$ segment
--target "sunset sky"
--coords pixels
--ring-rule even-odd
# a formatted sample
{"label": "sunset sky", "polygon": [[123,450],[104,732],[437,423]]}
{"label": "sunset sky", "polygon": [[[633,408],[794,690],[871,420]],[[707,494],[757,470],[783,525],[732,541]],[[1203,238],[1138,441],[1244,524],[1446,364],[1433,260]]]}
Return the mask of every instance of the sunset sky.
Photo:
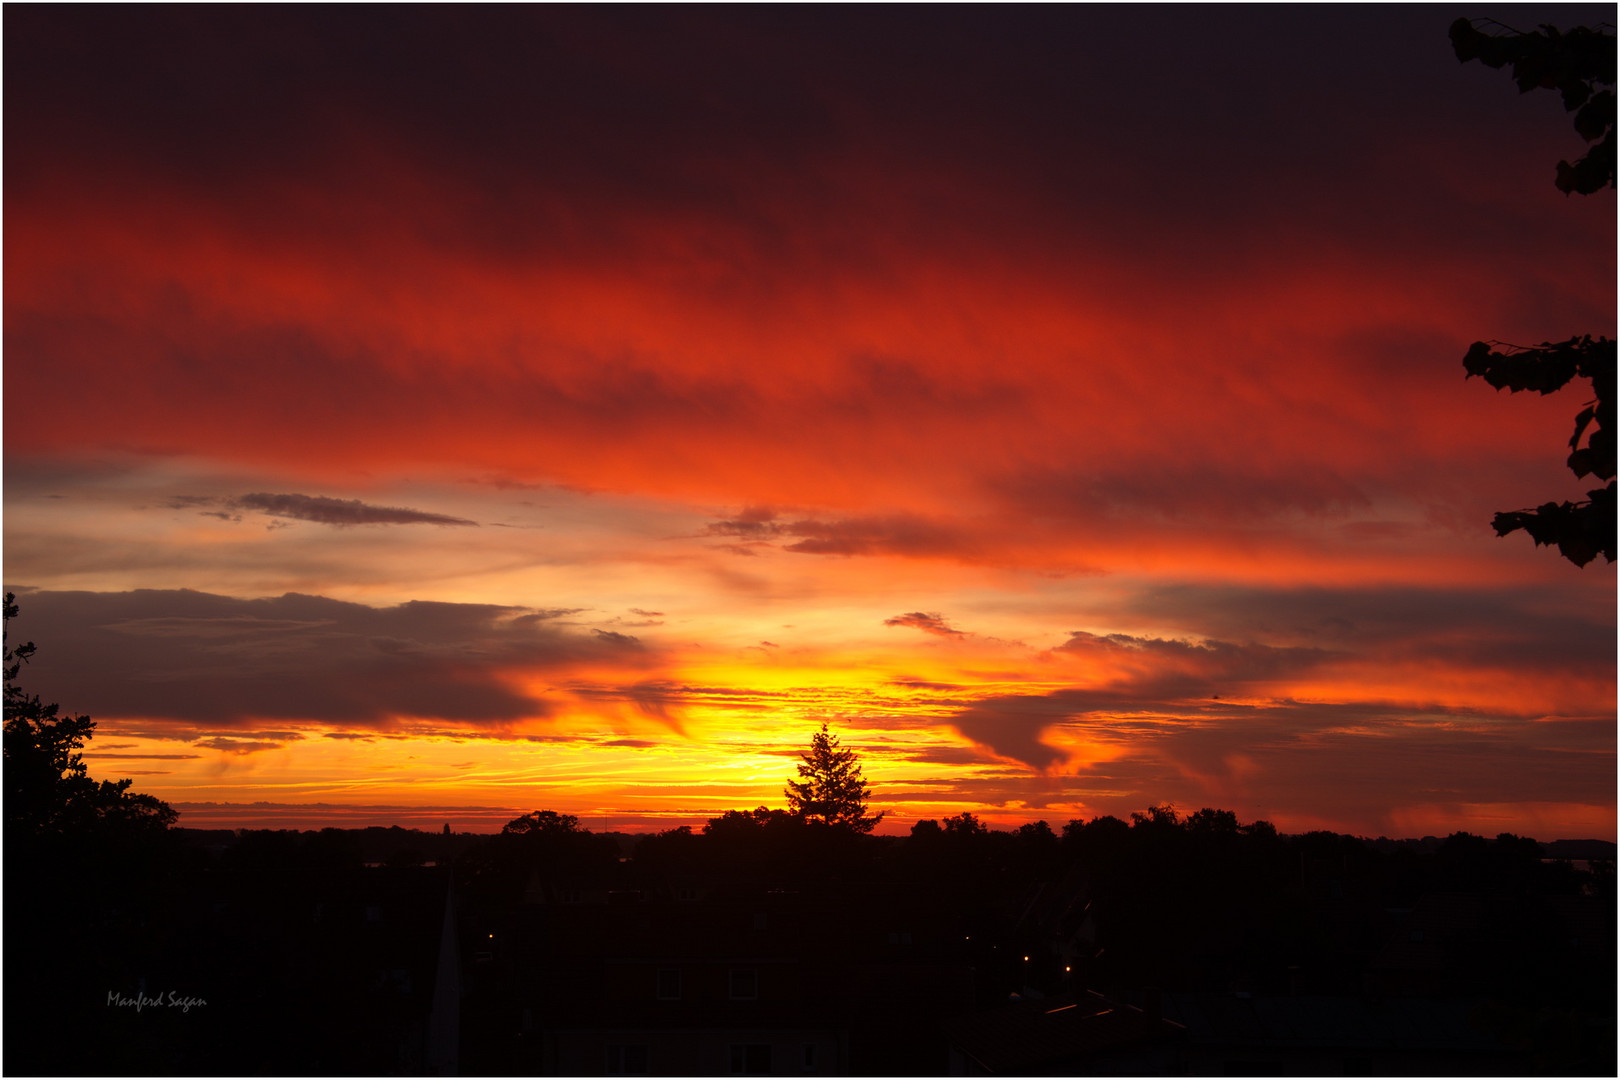
{"label": "sunset sky", "polygon": [[995,826],[1210,805],[1294,831],[1616,838],[1616,577],[1602,558],[1583,569],[1489,526],[1493,513],[1585,495],[1563,461],[1586,384],[1534,399],[1463,378],[1467,345],[1616,334],[1615,192],[1564,197],[1553,170],[1585,149],[1554,91],[1519,95],[1509,74],[1455,61],[1445,31],[1460,14],[1520,27],[1612,23],[1614,6],[1464,7],[11,7],[4,12],[4,578],[22,608],[11,633],[40,646],[23,686],[98,721],[89,768],[172,802],[190,827],[410,824],[486,831],[529,809],[574,813],[590,829],[658,830],[782,799],[798,753],[823,721],[861,756],[885,832],[968,810]]}

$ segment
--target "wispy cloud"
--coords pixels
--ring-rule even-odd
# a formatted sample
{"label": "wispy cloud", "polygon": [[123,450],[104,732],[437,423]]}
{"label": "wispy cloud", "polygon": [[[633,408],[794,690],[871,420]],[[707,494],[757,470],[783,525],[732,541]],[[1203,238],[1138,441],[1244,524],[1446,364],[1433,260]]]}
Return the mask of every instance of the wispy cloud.
{"label": "wispy cloud", "polygon": [[279,742],[246,740],[227,737],[216,737],[197,741],[194,745],[238,755],[246,755],[266,751],[284,749],[286,744]]}
{"label": "wispy cloud", "polygon": [[281,494],[261,492],[232,497],[183,495],[172,498],[167,505],[176,509],[200,506],[222,506],[225,510],[198,510],[200,514],[229,521],[241,521],[240,511],[254,511],[278,518],[299,520],[340,527],[367,525],[398,525],[427,524],[445,526],[478,526],[477,522],[452,516],[407,508],[376,506],[357,500],[292,493]]}
{"label": "wispy cloud", "polygon": [[709,523],[703,535],[736,537],[754,545],[780,542],[781,550],[808,555],[844,556],[892,554],[922,558],[942,557],[961,558],[979,549],[978,542],[961,526],[910,513],[825,518],[817,517],[783,518],[782,512],[770,507],[748,507],[734,517]]}
{"label": "wispy cloud", "polygon": [[885,619],[884,626],[911,627],[935,635],[951,637],[959,637],[966,636],[966,632],[949,626],[942,615],[938,613],[913,612]]}

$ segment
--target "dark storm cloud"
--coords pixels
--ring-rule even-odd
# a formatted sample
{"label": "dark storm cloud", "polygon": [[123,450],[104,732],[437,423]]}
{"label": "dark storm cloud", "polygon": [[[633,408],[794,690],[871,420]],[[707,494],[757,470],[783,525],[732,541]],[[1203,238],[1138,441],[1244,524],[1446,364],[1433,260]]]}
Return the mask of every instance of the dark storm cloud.
{"label": "dark storm cloud", "polygon": [[[1190,714],[1177,723],[1159,723],[1157,739],[1144,742],[1136,732],[1119,732],[1120,757],[1085,765],[1077,776],[1062,779],[1078,793],[1101,790],[1140,792],[1143,803],[1172,791],[1179,806],[1220,805],[1237,808],[1241,816],[1267,816],[1284,807],[1306,808],[1326,819],[1377,821],[1394,807],[1515,801],[1559,803],[1612,783],[1615,761],[1612,718],[1555,722],[1365,704],[1342,705],[1287,701],[1222,718]],[[1061,722],[1106,739],[1117,723],[1105,716]]]}
{"label": "dark storm cloud", "polygon": [[1243,691],[1303,673],[1337,657],[1322,649],[1232,643],[1214,640],[1198,643],[1114,634],[1105,637],[1077,631],[1053,653],[1088,656],[1124,672],[1113,681],[1100,687],[1064,689],[1041,695],[1008,694],[985,698],[951,716],[950,723],[965,736],[999,754],[1045,770],[1062,760],[1064,753],[1040,741],[1044,730],[1063,720],[1123,713],[1197,717],[1219,692]]}
{"label": "dark storm cloud", "polygon": [[645,666],[653,660],[647,649],[626,649],[620,635],[585,636],[522,617],[524,608],[415,601],[384,609],[298,593],[251,601],[184,590],[138,590],[121,593],[31,591],[12,630],[39,643],[40,649],[24,678],[30,691],[92,716],[165,719],[209,734],[267,718],[384,726],[397,717],[436,719],[497,728],[524,718],[548,715],[551,705],[508,686],[501,675],[513,670],[582,671],[604,664]]}
{"label": "dark storm cloud", "polygon": [[[31,150],[8,168],[8,185],[25,191],[85,147],[202,190],[295,171],[322,179],[339,170],[352,126],[477,181],[485,214],[458,238],[501,254],[560,238],[557,213],[521,214],[537,185],[577,196],[714,210],[751,183],[784,186],[855,143],[945,171],[1001,174],[1023,195],[982,210],[1010,222],[1048,216],[1054,207],[1113,206],[1106,217],[1073,210],[1050,231],[1068,241],[1107,229],[1134,235],[1150,212],[1194,225],[1183,238],[1188,262],[1214,243],[1217,224],[1260,209],[1321,207],[1328,222],[1358,216],[1385,232],[1439,226],[1483,242],[1488,230],[1454,228],[1473,208],[1459,204],[1436,224],[1406,210],[1407,173],[1387,170],[1372,183],[1358,166],[1387,144],[1391,117],[1403,117],[1414,141],[1466,138],[1498,144],[1516,125],[1456,88],[1503,79],[1455,64],[1444,33],[1453,11],[1427,7],[1133,7],[671,8],[369,6],[363,8],[23,5],[7,17],[7,142]],[[1613,18],[1604,6],[1497,9],[1507,22],[1572,24]],[[727,157],[752,169],[703,167]],[[1428,106],[1413,117],[1414,93]]]}
{"label": "dark storm cloud", "polygon": [[884,626],[911,627],[932,634],[942,636],[966,636],[965,632],[949,626],[942,615],[938,613],[911,612],[884,620]]}
{"label": "dark storm cloud", "polygon": [[[230,510],[251,510],[282,518],[290,518],[341,527],[380,524],[420,524],[476,526],[476,522],[445,515],[411,509],[370,505],[357,500],[344,500],[330,497],[299,494],[250,493],[232,498],[181,495],[169,500],[168,505],[175,509],[206,505],[221,505]],[[202,514],[240,522],[240,516],[217,511],[198,511]]]}
{"label": "dark storm cloud", "polygon": [[1367,585],[1354,588],[1316,586],[1280,587],[1232,584],[1182,584],[1146,587],[1096,611],[1104,619],[1127,616],[1168,622],[1217,637],[1256,639],[1350,651],[1372,658],[1423,658],[1492,670],[1559,671],[1612,676],[1617,642],[1612,598],[1598,599],[1585,579],[1552,585],[1498,585],[1487,582],[1464,588]]}
{"label": "dark storm cloud", "polygon": [[1167,799],[1186,809],[1206,804],[1230,807],[1246,819],[1309,806],[1319,820],[1380,821],[1396,808],[1512,801],[1559,803],[1612,782],[1615,759],[1612,715],[1551,720],[1438,706],[1416,707],[1402,703],[1301,701],[1285,697],[1244,704],[1210,700],[1155,700],[1138,686],[1124,692],[1064,690],[1042,695],[1005,695],[983,700],[953,719],[960,731],[1002,756],[1039,768],[1055,765],[1061,754],[1038,740],[1040,733],[1065,733],[1110,749],[1096,761],[1071,760],[1078,773],[1047,773],[1044,782],[1115,813]]}
{"label": "dark storm cloud", "polygon": [[[31,43],[5,75],[12,134],[29,145],[50,145],[69,158],[85,143],[201,193],[295,172],[301,182],[330,180],[343,173],[355,128],[373,141],[452,168],[479,188],[481,215],[461,222],[453,241],[499,257],[565,239],[579,212],[609,201],[724,211],[728,183],[723,176],[700,176],[690,160],[717,146],[746,151],[749,156],[798,158],[825,146],[826,115],[811,59],[785,65],[763,50],[791,43],[814,22],[716,19],[701,12],[491,8],[478,15],[442,9],[270,13],[245,8],[213,12],[109,10],[103,21],[64,16],[8,21],[7,32]],[[563,213],[535,196],[539,190],[568,194],[574,204]],[[47,166],[7,180],[21,186],[50,174]],[[615,229],[594,239],[609,244]]]}
{"label": "dark storm cloud", "polygon": [[[819,142],[838,94],[816,90],[813,75],[870,103],[880,121],[903,115],[925,121],[929,105],[983,137],[988,120],[1007,118],[1025,135],[1050,132],[1093,93],[1137,123],[1178,98],[1218,127],[1201,145],[1248,131],[1219,106],[1241,101],[1267,119],[1290,108],[1264,92],[1292,80],[1334,86],[1333,63],[1344,82],[1377,82],[1339,53],[1299,47],[1327,29],[1374,31],[1386,64],[1390,50],[1422,48],[1406,30],[1430,29],[1445,47],[1440,17],[1372,20],[1353,12],[1326,18],[1284,9],[1247,27],[1247,41],[1207,32],[1231,17],[1186,9],[1126,17],[1106,10],[1036,10],[1014,18],[969,11],[718,12],[701,10],[485,9],[480,12],[409,8],[305,10],[139,8],[98,11],[20,11],[8,19],[8,34],[29,45],[7,64],[7,88],[30,140],[67,141],[43,123],[42,113],[69,129],[94,125],[129,153],[175,154],[175,167],[207,170],[280,165],[289,151],[326,151],[335,99],[374,122],[417,122],[419,138],[478,157],[495,149],[563,169],[630,165],[629,146],[655,167],[683,144],[757,140],[769,147]],[[1060,56],[1078,75],[1076,88],[1053,88],[1036,76]],[[1121,39],[1154,43],[1156,77],[1142,80],[1136,51],[1114,47]],[[925,145],[945,127],[942,119],[912,136]],[[1243,64],[1250,51],[1272,58],[1265,72]],[[1199,97],[1183,97],[1195,77],[1212,74]],[[943,66],[957,76],[951,82],[916,76]],[[835,51],[844,62],[835,68],[822,62]]]}
{"label": "dark storm cloud", "polygon": [[1039,736],[1058,720],[1073,716],[1080,703],[1055,695],[1004,695],[988,698],[951,716],[949,721],[961,734],[1001,756],[1022,762],[1038,770],[1047,769],[1063,760],[1065,753],[1042,742]]}

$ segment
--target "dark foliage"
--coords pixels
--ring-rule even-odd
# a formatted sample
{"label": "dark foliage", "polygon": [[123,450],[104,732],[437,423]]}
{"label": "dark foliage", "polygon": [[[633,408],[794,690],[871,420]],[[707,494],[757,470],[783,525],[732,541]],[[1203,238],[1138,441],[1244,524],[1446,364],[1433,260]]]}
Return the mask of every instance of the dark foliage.
{"label": "dark foliage", "polygon": [[[1552,393],[1577,378],[1589,378],[1595,396],[1576,417],[1567,463],[1578,479],[1592,476],[1610,483],[1589,491],[1586,501],[1547,502],[1533,509],[1496,513],[1492,524],[1499,537],[1523,529],[1538,546],[1554,546],[1575,565],[1583,567],[1599,554],[1614,562],[1616,529],[1614,412],[1615,342],[1586,335],[1533,347],[1505,346],[1499,342],[1474,342],[1463,361],[1469,377],[1479,376],[1498,389]],[[1518,32],[1486,20],[1457,19],[1449,33],[1459,62],[1477,60],[1492,68],[1509,67],[1521,94],[1539,88],[1558,90],[1581,138],[1597,144],[1576,162],[1559,161],[1554,185],[1565,193],[1591,194],[1616,185],[1614,140],[1616,51],[1614,34],[1581,26],[1565,33],[1545,24],[1536,32]],[[1486,33],[1479,24],[1507,31]]]}
{"label": "dark foliage", "polygon": [[170,827],[177,816],[167,804],[149,795],[128,792],[133,780],[97,781],[89,776],[80,751],[94,733],[95,723],[89,716],[62,714],[59,706],[24,692],[16,682],[22,666],[37,652],[33,641],[13,648],[9,641],[9,621],[19,613],[13,593],[4,595],[4,752],[6,837],[8,843],[28,845],[62,839],[75,840],[102,837],[124,840]]}
{"label": "dark foliage", "polygon": [[502,836],[559,836],[580,833],[581,829],[577,817],[558,813],[550,810],[537,810],[524,815],[504,825],[501,831]]}
{"label": "dark foliage", "polygon": [[1615,478],[1616,472],[1615,416],[1616,342],[1603,338],[1594,339],[1589,335],[1533,347],[1505,346],[1498,342],[1475,342],[1463,361],[1469,377],[1479,376],[1498,389],[1552,394],[1578,377],[1590,380],[1595,397],[1576,415],[1566,463],[1577,478],[1593,477],[1609,481],[1606,487],[1593,489],[1583,502],[1547,503],[1533,510],[1498,513],[1492,523],[1499,537],[1523,528],[1538,545],[1556,546],[1570,562],[1583,567],[1600,553],[1611,563],[1615,558],[1616,528]]}
{"label": "dark foliage", "polygon": [[[169,887],[189,859],[170,831],[177,814],[154,796],[130,792],[131,780],[96,780],[89,775],[81,751],[96,729],[89,716],[67,714],[17,685],[21,669],[37,651],[32,641],[14,647],[9,640],[10,622],[19,612],[13,594],[4,596],[4,688],[5,874],[10,886],[5,904],[7,1073],[104,1072],[73,1067],[74,1051],[86,1044],[85,1016],[104,1015],[107,989],[128,984],[128,971],[147,966],[154,952],[142,929],[163,908]],[[100,1002],[103,1013],[91,1014],[87,1006]]]}
{"label": "dark foliage", "polygon": [[[1456,57],[1463,63],[1476,59],[1494,69],[1509,67],[1521,94],[1539,88],[1559,91],[1566,111],[1575,112],[1574,127],[1584,141],[1598,143],[1576,162],[1559,161],[1554,184],[1565,193],[1590,194],[1614,185],[1616,157],[1614,143],[1616,54],[1614,34],[1582,26],[1563,33],[1548,24],[1533,32],[1520,32],[1493,21],[1458,18],[1449,30]],[[1507,32],[1487,32],[1483,27]]]}

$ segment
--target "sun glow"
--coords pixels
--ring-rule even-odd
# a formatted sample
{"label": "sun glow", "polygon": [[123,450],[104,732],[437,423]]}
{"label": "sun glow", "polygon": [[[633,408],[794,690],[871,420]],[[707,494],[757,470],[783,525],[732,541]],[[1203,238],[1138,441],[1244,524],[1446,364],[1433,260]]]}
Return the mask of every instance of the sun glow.
{"label": "sun glow", "polygon": [[[1614,333],[1614,200],[1561,197],[1504,146],[1546,146],[1543,123],[1408,56],[1369,84],[1313,80],[1302,58],[1270,53],[1335,126],[1336,168],[1319,170],[1315,129],[1281,116],[1243,80],[1191,73],[1224,106],[1182,130],[1171,83],[1097,97],[1131,61],[1102,51],[1080,66],[1031,40],[1011,57],[974,32],[987,79],[963,99],[932,38],[870,70],[839,41],[799,27],[788,53],[838,62],[760,67],[752,42],[774,40],[770,21],[701,38],[702,87],[594,57],[588,74],[616,91],[567,101],[567,88],[513,75],[494,114],[458,96],[461,80],[496,76],[481,57],[420,75],[448,114],[366,92],[366,63],[318,93],[246,94],[198,56],[268,57],[275,35],[220,52],[139,52],[75,30],[30,36],[29,76],[8,83],[5,556],[24,634],[41,645],[26,688],[98,719],[91,767],[174,802],[342,806],[369,816],[462,806],[482,825],[547,805],[598,825],[698,824],[722,810],[777,804],[807,736],[824,721],[860,754],[887,829],[968,811],[1000,823],[1216,804],[1290,828],[1496,828],[1614,834],[1614,566],[1570,563],[1489,526],[1496,511],[1585,495],[1562,450],[1586,389],[1510,395],[1462,377],[1468,341]],[[1249,145],[1258,131],[1276,143],[1266,155],[1215,153],[1192,189],[1163,148]],[[143,97],[160,82],[239,110],[221,127]],[[747,107],[703,80],[746,71]],[[106,78],[123,63],[163,73],[157,82]]]}

